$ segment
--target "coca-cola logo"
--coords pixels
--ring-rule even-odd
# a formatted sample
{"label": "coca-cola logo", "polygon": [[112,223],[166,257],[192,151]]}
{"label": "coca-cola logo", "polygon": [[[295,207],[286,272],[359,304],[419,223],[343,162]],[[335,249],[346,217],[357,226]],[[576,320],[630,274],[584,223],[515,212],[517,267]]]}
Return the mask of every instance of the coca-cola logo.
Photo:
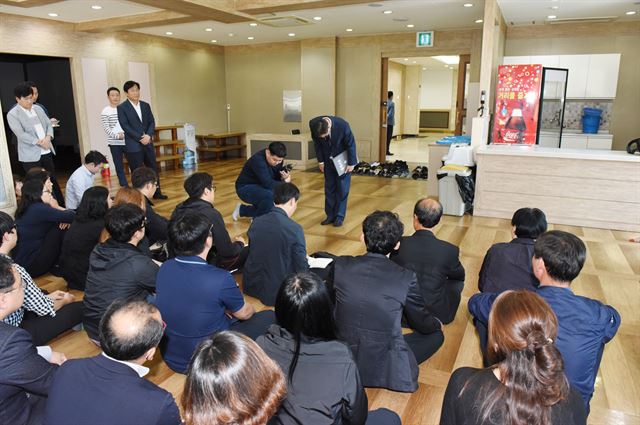
{"label": "coca-cola logo", "polygon": [[513,130],[505,129],[503,135],[503,141],[506,143],[518,143],[520,138],[520,132],[516,130]]}

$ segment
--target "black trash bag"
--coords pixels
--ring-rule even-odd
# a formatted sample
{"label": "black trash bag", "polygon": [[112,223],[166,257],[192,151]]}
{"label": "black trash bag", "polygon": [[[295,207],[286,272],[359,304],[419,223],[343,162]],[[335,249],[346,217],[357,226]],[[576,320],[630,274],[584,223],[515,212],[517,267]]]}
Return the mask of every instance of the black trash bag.
{"label": "black trash bag", "polygon": [[473,213],[473,205],[475,189],[475,184],[473,176],[467,176],[455,175],[456,182],[457,182],[460,195],[465,204],[465,212]]}

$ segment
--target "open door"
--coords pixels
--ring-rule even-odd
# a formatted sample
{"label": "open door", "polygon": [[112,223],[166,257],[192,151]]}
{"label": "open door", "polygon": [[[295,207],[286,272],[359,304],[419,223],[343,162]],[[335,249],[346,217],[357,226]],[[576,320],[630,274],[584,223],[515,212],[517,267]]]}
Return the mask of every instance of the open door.
{"label": "open door", "polygon": [[388,63],[389,59],[383,57],[381,61],[381,82],[380,105],[380,116],[379,120],[380,124],[379,129],[379,153],[378,162],[385,162],[386,158],[387,128],[387,111],[388,71]]}
{"label": "open door", "polygon": [[458,68],[457,94],[456,101],[456,117],[454,135],[462,135],[463,124],[466,119],[467,111],[466,99],[468,78],[470,59],[470,55],[460,55],[460,58]]}

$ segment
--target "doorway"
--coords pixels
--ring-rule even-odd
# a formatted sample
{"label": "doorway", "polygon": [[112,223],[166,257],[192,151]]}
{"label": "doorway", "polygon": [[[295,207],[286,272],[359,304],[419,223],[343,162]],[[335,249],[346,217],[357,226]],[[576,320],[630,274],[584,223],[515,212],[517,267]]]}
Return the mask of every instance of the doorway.
{"label": "doorway", "polygon": [[54,127],[54,144],[56,151],[54,158],[57,177],[70,174],[81,164],[79,142],[71,76],[70,62],[68,58],[10,54],[0,54],[0,102],[2,106],[8,148],[12,170],[16,174],[24,174],[23,168],[18,162],[16,142],[15,136],[9,127],[6,118],[7,113],[16,103],[13,91],[17,84],[24,81],[33,81],[38,88],[39,94],[38,103],[45,107],[50,118],[56,118],[60,123]]}

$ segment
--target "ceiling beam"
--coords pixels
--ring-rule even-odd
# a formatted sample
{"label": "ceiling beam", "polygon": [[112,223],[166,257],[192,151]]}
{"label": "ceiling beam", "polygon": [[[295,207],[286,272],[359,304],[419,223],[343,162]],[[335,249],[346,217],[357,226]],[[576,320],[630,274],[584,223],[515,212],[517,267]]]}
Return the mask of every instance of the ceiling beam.
{"label": "ceiling beam", "polygon": [[[235,5],[236,10],[249,14],[254,15],[269,13],[285,12],[301,10],[316,9],[369,3],[373,0],[300,0],[296,1],[290,0],[236,0]],[[383,2],[387,0],[376,0],[376,2]]]}
{"label": "ceiling beam", "polygon": [[211,20],[223,23],[231,23],[246,22],[254,20],[254,18],[246,14],[238,12],[232,8],[228,7],[233,3],[225,0],[129,0],[136,3],[189,15],[199,18],[198,20]]}
{"label": "ceiling beam", "polygon": [[54,3],[59,3],[61,0],[0,0],[0,4],[19,7],[28,8],[34,7],[43,6]]}
{"label": "ceiling beam", "polygon": [[118,31],[151,27],[165,25],[194,22],[203,20],[198,18],[171,11],[162,11],[125,16],[116,18],[112,18],[88,21],[75,24],[74,28],[78,31],[93,32],[101,32]]}

